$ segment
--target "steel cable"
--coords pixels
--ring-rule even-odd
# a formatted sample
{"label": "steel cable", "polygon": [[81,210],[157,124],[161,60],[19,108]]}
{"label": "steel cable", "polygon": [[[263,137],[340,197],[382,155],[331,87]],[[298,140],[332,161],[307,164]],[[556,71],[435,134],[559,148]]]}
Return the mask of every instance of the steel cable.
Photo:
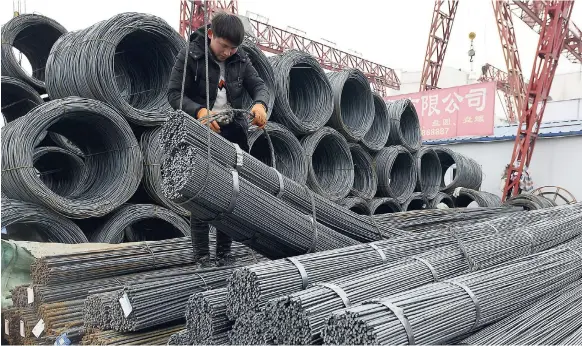
{"label": "steel cable", "polygon": [[433,199],[429,200],[429,201],[428,209],[435,209],[439,208],[439,204],[443,203],[444,204],[449,208],[455,208],[455,206],[453,198],[447,194],[442,192],[439,192]]}
{"label": "steel cable", "polygon": [[32,109],[38,105],[44,103],[38,92],[28,84],[21,80],[13,77],[1,76],[1,86],[2,90],[1,97],[1,111],[5,124],[25,115]]}
{"label": "steel cable", "polygon": [[348,209],[357,214],[362,215],[370,215],[372,214],[368,205],[368,202],[362,198],[358,197],[347,197],[336,202],[338,204]]}
{"label": "steel cable", "polygon": [[539,195],[523,194],[519,194],[508,199],[502,204],[504,205],[517,206],[521,207],[525,210],[534,210],[556,206],[555,202],[543,196]]}
{"label": "steel cable", "polygon": [[382,198],[375,198],[369,201],[368,205],[371,213],[371,215],[378,215],[391,213],[395,213],[403,211],[400,203],[396,200],[392,198],[384,197]]}
{"label": "steel cable", "polygon": [[115,108],[131,122],[138,125],[151,126],[163,123],[167,118],[164,111],[171,109],[166,94],[170,75],[176,56],[185,43],[175,30],[161,18],[146,14],[129,12],[116,15],[107,20],[99,22],[85,29],[63,35],[52,48],[47,64],[47,74],[46,85],[49,95],[53,99],[76,95],[106,102]]}
{"label": "steel cable", "polygon": [[[440,160],[442,171],[442,177],[440,185],[440,191],[452,194],[456,188],[461,187],[467,188],[475,190],[479,190],[482,182],[482,173],[481,166],[475,161],[446,147],[440,146],[434,146],[433,148],[436,152]],[[456,169],[454,176],[452,174],[452,179],[449,183],[445,183],[445,178],[448,170],[454,165]]]}
{"label": "steel cable", "polygon": [[377,197],[392,197],[400,203],[404,203],[412,194],[416,185],[417,175],[415,160],[411,153],[405,147],[397,145],[384,148],[375,155],[375,164],[378,177],[378,188]]}
{"label": "steel cable", "polygon": [[339,132],[350,142],[358,142],[362,140],[372,125],[375,116],[374,107],[374,103],[369,82],[365,75],[360,71],[356,69],[348,69],[338,72],[333,72],[327,73],[327,77],[331,85],[334,99],[334,107],[332,115],[326,125],[335,129]]}
{"label": "steel cable", "polygon": [[423,193],[419,192],[415,192],[401,205],[402,211],[422,210],[428,208],[429,202],[426,198]]}
{"label": "steel cable", "polygon": [[350,190],[350,195],[351,195],[365,199],[370,199],[374,197],[376,193],[378,184],[378,178],[372,157],[370,155],[361,145],[353,143],[349,143],[349,147],[354,165],[354,176],[353,185]]}
{"label": "steel cable", "polygon": [[[256,71],[267,87],[269,94],[269,98],[267,101],[267,120],[270,118],[275,101],[276,93],[274,72],[270,62],[263,52],[252,42],[248,40],[244,40],[242,44],[239,47],[240,50],[246,53]],[[243,87],[243,95],[242,108],[249,109],[253,106],[253,100]]]}
{"label": "steel cable", "polygon": [[33,154],[33,167],[37,170],[39,178],[48,189],[61,196],[71,196],[81,193],[87,188],[86,183],[89,179],[89,172],[82,158],[75,154],[59,147],[43,147],[35,147]]}
{"label": "steel cable", "polygon": [[390,131],[387,145],[400,145],[404,147],[412,153],[418,150],[421,146],[421,135],[419,119],[415,108],[412,102],[408,99],[402,99],[386,103],[390,119]]}
{"label": "steel cable", "polygon": [[501,198],[498,196],[491,193],[464,188],[457,188],[453,194],[456,208],[461,208],[468,207],[472,202],[476,202],[480,207],[497,207],[502,205]]}
{"label": "steel cable", "polygon": [[[68,32],[65,28],[53,19],[37,14],[22,14],[14,17],[1,27],[1,58],[2,62],[1,67],[1,72],[2,76],[8,76],[17,78],[25,82],[37,90],[41,94],[45,92],[45,85],[46,73],[45,69],[51,49],[60,36]],[[32,68],[32,74],[24,70],[15,54],[13,47],[22,53],[26,57]]]}
{"label": "steel cable", "polygon": [[440,183],[442,175],[440,160],[435,150],[431,147],[425,146],[421,146],[419,150],[414,155],[416,163],[417,181],[415,191],[420,192],[428,199],[434,199],[440,190]]}
{"label": "steel cable", "polygon": [[373,123],[361,141],[361,144],[367,149],[371,151],[379,151],[386,145],[390,132],[391,123],[386,102],[383,99],[378,93],[372,93],[375,113]]}
{"label": "steel cable", "polygon": [[288,50],[281,54],[269,58],[274,73],[276,96],[272,115],[274,120],[282,124],[297,135],[303,135],[317,131],[327,123],[333,113],[333,95],[331,85],[325,73],[315,58],[306,53],[295,50]]}

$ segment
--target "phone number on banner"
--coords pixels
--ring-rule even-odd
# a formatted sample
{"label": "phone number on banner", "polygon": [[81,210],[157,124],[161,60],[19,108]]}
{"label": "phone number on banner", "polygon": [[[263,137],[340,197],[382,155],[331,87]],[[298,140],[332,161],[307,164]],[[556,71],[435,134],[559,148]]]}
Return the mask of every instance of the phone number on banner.
{"label": "phone number on banner", "polygon": [[422,136],[437,135],[444,135],[448,134],[449,130],[449,128],[431,128],[429,129],[421,129],[421,134]]}

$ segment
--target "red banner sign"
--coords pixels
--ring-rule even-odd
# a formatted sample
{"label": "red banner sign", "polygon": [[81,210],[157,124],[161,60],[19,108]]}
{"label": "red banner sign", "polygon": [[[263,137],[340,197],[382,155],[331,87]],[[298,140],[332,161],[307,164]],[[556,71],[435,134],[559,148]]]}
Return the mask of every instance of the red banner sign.
{"label": "red banner sign", "polygon": [[410,98],[416,108],[419,118],[423,140],[434,139],[444,139],[465,136],[484,136],[493,134],[496,86],[494,82],[488,82],[443,89],[439,89],[423,92],[387,97],[385,101]]}

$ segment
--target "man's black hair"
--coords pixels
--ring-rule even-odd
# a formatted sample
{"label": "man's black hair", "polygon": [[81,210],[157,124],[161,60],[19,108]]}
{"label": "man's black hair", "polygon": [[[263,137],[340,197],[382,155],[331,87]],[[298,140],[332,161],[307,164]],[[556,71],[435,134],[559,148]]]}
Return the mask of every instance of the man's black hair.
{"label": "man's black hair", "polygon": [[217,13],[212,19],[211,24],[212,31],[216,37],[225,39],[235,46],[239,46],[243,42],[245,33],[243,23],[237,15],[224,12]]}

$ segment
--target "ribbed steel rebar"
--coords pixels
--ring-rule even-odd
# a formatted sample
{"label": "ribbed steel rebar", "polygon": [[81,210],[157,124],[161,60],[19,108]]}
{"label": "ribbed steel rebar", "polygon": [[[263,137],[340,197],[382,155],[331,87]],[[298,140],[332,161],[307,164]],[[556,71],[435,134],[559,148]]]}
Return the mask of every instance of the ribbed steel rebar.
{"label": "ribbed steel rebar", "polygon": [[276,95],[272,116],[274,120],[281,123],[298,136],[314,132],[324,126],[331,117],[333,110],[333,95],[331,85],[325,73],[316,59],[309,54],[295,50],[289,50],[281,54],[271,57],[268,61],[272,64],[275,79]]}
{"label": "ribbed steel rebar", "polygon": [[27,298],[28,293],[27,292],[28,284],[24,284],[26,285],[19,285],[10,290],[11,295],[12,305],[14,307],[25,307],[29,305]]}
{"label": "ribbed steel rebar", "polygon": [[5,124],[25,115],[36,106],[44,102],[37,91],[28,84],[21,80],[13,77],[1,76],[1,86],[2,90],[1,97],[1,111]]}
{"label": "ribbed steel rebar", "polygon": [[403,211],[421,210],[429,208],[428,207],[429,202],[426,198],[425,195],[421,192],[415,192],[403,203],[402,203],[401,207]]}
{"label": "ribbed steel rebar", "polygon": [[[479,190],[482,182],[482,170],[480,165],[474,160],[443,146],[434,146],[432,147],[436,152],[440,160],[442,176],[440,186],[441,191],[451,194],[456,188],[461,187],[477,190]],[[449,168],[455,164],[456,171],[450,182],[445,183],[445,177]]]}
{"label": "ribbed steel rebar", "polygon": [[[43,205],[67,217],[78,218],[99,217],[111,212],[129,199],[137,189],[142,176],[142,156],[136,139],[127,121],[111,107],[99,101],[73,97],[46,102],[35,108],[26,115],[8,124],[3,128],[2,153],[2,193],[7,197]],[[64,135],[83,149],[85,166],[89,174],[83,191],[71,196],[62,196],[49,189],[38,175],[34,166],[34,153],[35,139],[48,129]]]}
{"label": "ribbed steel rebar", "polygon": [[327,73],[332,89],[334,100],[334,109],[331,117],[326,125],[338,130],[349,142],[358,142],[362,140],[372,125],[375,116],[374,109],[374,102],[372,98],[372,93],[369,82],[364,74],[360,71],[356,69],[348,69],[338,72],[333,72]]}
{"label": "ribbed steel rebar", "polygon": [[188,331],[190,344],[211,345],[224,345],[229,344],[229,339],[228,332],[231,330],[234,323],[227,318],[226,311],[226,288],[220,288],[194,294],[190,296],[186,309],[186,327]]}
{"label": "ribbed steel rebar", "polygon": [[337,205],[338,204],[348,209],[357,214],[362,215],[372,215],[367,201],[362,198],[358,197],[348,197],[341,200],[337,201]]}
{"label": "ribbed steel rebar", "polygon": [[386,103],[378,93],[372,93],[375,114],[373,122],[370,128],[365,135],[361,142],[364,147],[371,151],[379,151],[385,146],[389,138],[391,122]]}
{"label": "ribbed steel rebar", "polygon": [[[2,76],[8,76],[17,78],[24,81],[41,93],[45,93],[45,67],[52,47],[61,35],[67,32],[65,28],[53,19],[37,14],[21,14],[14,17],[1,27],[1,56],[2,60],[1,69]],[[26,57],[30,64],[32,69],[32,76],[23,68],[15,54],[13,47],[22,53]]]}
{"label": "ribbed steel rebar", "polygon": [[510,198],[503,202],[503,205],[517,206],[521,207],[525,210],[534,210],[556,206],[555,202],[543,196],[539,195],[523,194],[518,195]]}
{"label": "ribbed steel rebar", "polygon": [[575,331],[567,337],[563,339],[560,343],[560,344],[565,345],[577,345],[582,344],[582,328],[580,328],[576,331]]}
{"label": "ribbed steel rebar", "polygon": [[[246,53],[259,76],[263,81],[269,92],[269,98],[267,101],[267,120],[271,116],[275,101],[276,93],[275,80],[273,68],[265,54],[260,50],[256,44],[248,40],[244,40],[242,44],[239,47],[240,50]],[[243,108],[250,109],[252,105],[253,100],[243,88]]]}
{"label": "ribbed steel rebar", "polygon": [[349,193],[354,196],[366,199],[370,199],[374,197],[376,193],[378,184],[378,178],[372,157],[368,153],[363,147],[358,144],[353,143],[349,143],[349,147],[354,165],[354,176],[353,185]]}
{"label": "ribbed steel rebar", "polygon": [[426,199],[434,199],[440,190],[440,183],[442,175],[442,171],[439,158],[436,152],[432,147],[423,146],[413,155],[416,161],[417,181],[415,191],[418,192],[422,192]]}
{"label": "ribbed steel rebar", "polygon": [[255,312],[249,312],[237,317],[232,329],[229,333],[229,340],[231,345],[265,345],[265,314],[263,310],[260,310]]}
{"label": "ribbed steel rebar", "polygon": [[184,39],[167,23],[161,18],[147,14],[128,12],[115,15],[109,19],[97,23],[85,29],[63,35],[54,45],[47,62],[46,73],[46,87],[52,99],[76,95],[106,102],[114,107],[130,121],[138,125],[151,126],[163,123],[167,118],[163,110],[171,110],[166,93],[171,71],[177,54],[185,44]]}
{"label": "ribbed steel rebar", "polygon": [[41,304],[38,308],[39,317],[43,319],[45,326],[43,333],[57,336],[64,332],[70,328],[83,326],[83,310],[84,300],[79,300],[57,302],[50,304]]}
{"label": "ribbed steel rebar", "polygon": [[172,334],[168,340],[167,345],[192,345],[192,342],[189,337],[189,332],[186,328],[176,333]]}
{"label": "ribbed steel rebar", "polygon": [[368,205],[371,213],[371,215],[378,215],[392,213],[401,212],[402,210],[401,204],[396,200],[392,198],[384,197],[382,198],[375,198],[369,201]]}
{"label": "ribbed steel rebar", "polygon": [[421,146],[421,136],[420,125],[418,115],[414,106],[410,99],[402,99],[386,103],[390,120],[390,134],[386,145],[400,145],[404,147],[412,153],[418,150]]}
{"label": "ribbed steel rebar", "polygon": [[61,196],[69,196],[81,193],[87,188],[86,183],[89,178],[89,172],[82,158],[71,151],[58,147],[45,147],[43,146],[34,148],[33,157],[33,164],[36,169],[41,180],[50,190]]}
{"label": "ribbed steel rebar", "polygon": [[453,198],[449,195],[445,193],[441,192],[439,192],[434,198],[429,201],[428,209],[437,209],[439,204],[443,203],[444,204],[449,208],[455,208],[455,206]]}
{"label": "ribbed steel rebar", "polygon": [[499,196],[483,191],[478,191],[470,189],[464,188],[457,188],[453,194],[454,199],[456,207],[461,208],[469,206],[472,202],[476,202],[480,207],[497,207],[502,205],[501,199]]}
{"label": "ribbed steel rebar", "polygon": [[105,331],[101,330],[93,330],[87,333],[83,336],[81,344],[86,345],[165,345],[173,334],[180,332],[183,328],[183,324],[179,324],[172,326],[149,330],[131,333],[123,333],[110,330]]}
{"label": "ribbed steel rebar", "polygon": [[378,188],[377,197],[392,197],[400,203],[404,203],[414,191],[416,185],[417,175],[416,164],[413,155],[403,146],[398,145],[384,148],[375,155],[375,164],[378,177]]}

